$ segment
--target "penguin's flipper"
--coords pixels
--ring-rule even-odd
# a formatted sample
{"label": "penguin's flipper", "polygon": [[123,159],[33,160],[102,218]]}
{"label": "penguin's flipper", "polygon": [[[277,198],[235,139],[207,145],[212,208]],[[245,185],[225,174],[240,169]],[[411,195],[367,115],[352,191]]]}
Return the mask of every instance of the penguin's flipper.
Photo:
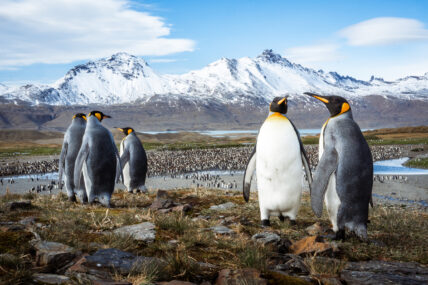
{"label": "penguin's flipper", "polygon": [[81,174],[84,162],[85,162],[89,154],[89,146],[86,142],[86,144],[82,144],[82,145],[77,156],[74,171],[74,180],[75,188],[77,189],[81,189],[80,186]]}
{"label": "penguin's flipper", "polygon": [[371,195],[370,200],[369,202],[372,208],[374,207],[373,198]]}
{"label": "penguin's flipper", "polygon": [[255,146],[251,154],[245,170],[243,182],[243,196],[246,202],[250,201],[249,200],[251,187],[251,182],[254,171],[256,167],[256,146]]}
{"label": "penguin's flipper", "polygon": [[301,139],[300,134],[298,130],[292,122],[290,119],[289,121],[293,127],[296,134],[299,142],[302,159],[302,162],[305,170],[306,176],[309,186],[310,191],[311,191],[312,181],[312,175],[310,167],[309,159],[308,158]]}
{"label": "penguin's flipper", "polygon": [[59,177],[58,179],[59,185],[62,185],[62,176],[64,171],[65,165],[65,158],[67,154],[68,148],[68,142],[64,141],[60,156],[59,163]]}
{"label": "penguin's flipper", "polygon": [[312,185],[311,198],[311,205],[314,212],[316,216],[321,217],[323,208],[323,203],[324,197],[329,181],[331,175],[336,171],[338,163],[338,154],[335,148],[331,147],[326,149],[325,149],[315,172],[313,181]]}

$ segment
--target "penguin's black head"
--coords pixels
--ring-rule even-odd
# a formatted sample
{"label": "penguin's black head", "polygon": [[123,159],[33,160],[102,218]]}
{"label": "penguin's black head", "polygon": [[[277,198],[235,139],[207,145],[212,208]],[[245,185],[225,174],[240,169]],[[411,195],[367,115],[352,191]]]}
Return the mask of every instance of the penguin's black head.
{"label": "penguin's black head", "polygon": [[306,92],[303,94],[311,96],[321,101],[325,104],[329,111],[331,115],[331,117],[339,115],[349,111],[351,109],[349,104],[345,98],[338,96],[322,96],[314,93]]}
{"label": "penguin's black head", "polygon": [[133,131],[134,133],[134,129],[129,127],[125,127],[127,128],[116,128],[121,131],[122,131],[125,136],[126,136],[132,133]]}
{"label": "penguin's black head", "polygon": [[273,112],[278,112],[282,114],[286,114],[287,112],[287,97],[275,97],[270,105],[270,111]]}
{"label": "penguin's black head", "polygon": [[100,122],[105,118],[110,118],[112,117],[104,114],[100,111],[91,111],[88,116],[88,117],[93,116],[95,116]]}
{"label": "penguin's black head", "polygon": [[73,118],[73,119],[77,118],[81,118],[85,120],[86,120],[86,115],[82,113],[78,113],[74,115]]}

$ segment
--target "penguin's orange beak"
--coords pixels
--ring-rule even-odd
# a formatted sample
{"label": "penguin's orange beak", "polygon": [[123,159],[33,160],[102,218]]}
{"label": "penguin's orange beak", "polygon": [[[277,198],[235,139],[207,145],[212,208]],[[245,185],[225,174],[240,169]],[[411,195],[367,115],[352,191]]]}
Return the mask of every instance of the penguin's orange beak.
{"label": "penguin's orange beak", "polygon": [[285,97],[279,101],[278,102],[277,104],[279,105],[283,103],[286,99],[286,97]]}
{"label": "penguin's orange beak", "polygon": [[322,96],[314,93],[308,92],[303,93],[306,95],[308,95],[317,99],[323,102],[324,103],[328,104],[329,102],[329,100],[328,100]]}
{"label": "penguin's orange beak", "polygon": [[111,116],[107,115],[103,115],[103,119],[106,118],[113,118]]}

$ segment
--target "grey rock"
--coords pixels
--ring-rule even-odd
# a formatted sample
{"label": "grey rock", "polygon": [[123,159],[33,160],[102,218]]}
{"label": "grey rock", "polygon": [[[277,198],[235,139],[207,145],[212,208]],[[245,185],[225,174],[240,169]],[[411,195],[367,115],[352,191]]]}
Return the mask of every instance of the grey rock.
{"label": "grey rock", "polygon": [[225,226],[219,225],[217,226],[215,226],[208,229],[212,230],[214,233],[221,234],[234,234],[235,232],[229,228]]}
{"label": "grey rock", "polygon": [[153,242],[155,239],[156,233],[154,224],[149,222],[145,222],[143,223],[134,225],[126,226],[119,228],[113,231],[116,234],[130,235],[136,240],[147,242]]}
{"label": "grey rock", "polygon": [[233,208],[236,206],[235,203],[231,202],[229,202],[222,204],[218,205],[214,205],[210,207],[210,210],[225,210]]}
{"label": "grey rock", "polygon": [[19,221],[19,224],[26,226],[33,225],[35,223],[36,217],[30,216],[28,217],[27,217]]}
{"label": "grey rock", "polygon": [[67,264],[75,257],[75,253],[73,248],[68,246],[61,243],[45,241],[38,241],[34,246],[36,253],[36,261],[37,265],[42,266],[47,266],[53,269],[60,268]]}
{"label": "grey rock", "polygon": [[157,258],[151,257],[136,256],[131,253],[126,252],[113,248],[108,249],[102,249],[90,256],[85,257],[86,261],[81,264],[90,269],[92,268],[103,271],[115,272],[119,272],[121,274],[126,275],[130,272],[133,267],[138,266],[146,264],[157,264],[162,265],[163,261]]}
{"label": "grey rock", "polygon": [[377,261],[368,261],[366,262],[349,262],[340,275],[343,280],[349,284],[428,284],[428,268],[424,267],[417,263],[411,262],[399,262]]}
{"label": "grey rock", "polygon": [[18,209],[28,209],[32,207],[31,201],[15,201],[7,203],[7,208],[10,212],[11,211]]}
{"label": "grey rock", "polygon": [[255,241],[264,245],[276,243],[280,241],[281,240],[280,236],[275,233],[269,232],[261,232],[263,233],[258,233],[252,236],[251,240]]}
{"label": "grey rock", "polygon": [[66,276],[62,275],[50,274],[37,273],[33,275],[33,281],[37,283],[44,284],[69,284],[70,280],[70,278]]}

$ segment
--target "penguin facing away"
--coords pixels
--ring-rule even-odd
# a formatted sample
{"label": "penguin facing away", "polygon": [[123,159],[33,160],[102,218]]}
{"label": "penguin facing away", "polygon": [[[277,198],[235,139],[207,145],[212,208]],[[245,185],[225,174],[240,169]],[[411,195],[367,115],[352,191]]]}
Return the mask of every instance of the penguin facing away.
{"label": "penguin facing away", "polygon": [[105,118],[112,118],[99,111],[91,111],[88,116],[88,121],[80,150],[76,162],[74,178],[76,187],[80,186],[80,173],[83,173],[86,190],[89,203],[93,203],[97,197],[99,203],[109,208],[111,196],[114,190],[115,183],[122,173],[118,151],[113,139],[111,132],[101,125],[101,121]]}
{"label": "penguin facing away", "polygon": [[76,189],[74,182],[74,171],[76,158],[79,152],[81,145],[86,126],[86,115],[81,113],[73,115],[72,123],[68,128],[65,134],[59,161],[59,185],[61,185],[63,176],[64,174],[64,181],[67,194],[69,201],[76,201],[75,193],[77,194],[82,202],[87,202],[86,192],[83,185],[83,189]]}
{"label": "penguin facing away", "polygon": [[132,193],[134,189],[138,192],[140,191],[139,186],[143,192],[147,191],[145,184],[146,177],[147,171],[147,158],[146,153],[143,146],[141,142],[136,135],[134,129],[129,127],[125,128],[117,128],[124,133],[126,137],[121,141],[120,148],[120,156],[121,164],[123,168],[123,174],[124,184],[129,192]]}
{"label": "penguin facing away", "polygon": [[368,208],[371,201],[373,180],[373,163],[371,151],[358,125],[353,119],[352,112],[349,104],[344,98],[337,96],[322,96],[312,93],[304,93],[325,103],[331,115],[322,128],[319,143],[319,163],[315,172],[312,186],[311,199],[311,205],[315,214],[320,217],[322,213],[324,197],[329,217],[337,239],[345,239],[345,228],[353,232],[361,239],[367,239]]}
{"label": "penguin facing away", "polygon": [[285,217],[289,218],[293,224],[300,206],[300,201],[303,185],[303,166],[310,186],[312,181],[311,173],[309,164],[299,133],[293,124],[285,115],[287,111],[287,98],[275,97],[270,105],[270,111],[269,115],[261,127],[257,138],[257,142],[252,154],[248,162],[244,176],[243,187],[243,192],[244,198],[248,203],[250,192],[251,182],[254,171],[256,169],[258,196],[262,226],[270,226],[269,219],[271,215],[276,215],[283,221]]}

